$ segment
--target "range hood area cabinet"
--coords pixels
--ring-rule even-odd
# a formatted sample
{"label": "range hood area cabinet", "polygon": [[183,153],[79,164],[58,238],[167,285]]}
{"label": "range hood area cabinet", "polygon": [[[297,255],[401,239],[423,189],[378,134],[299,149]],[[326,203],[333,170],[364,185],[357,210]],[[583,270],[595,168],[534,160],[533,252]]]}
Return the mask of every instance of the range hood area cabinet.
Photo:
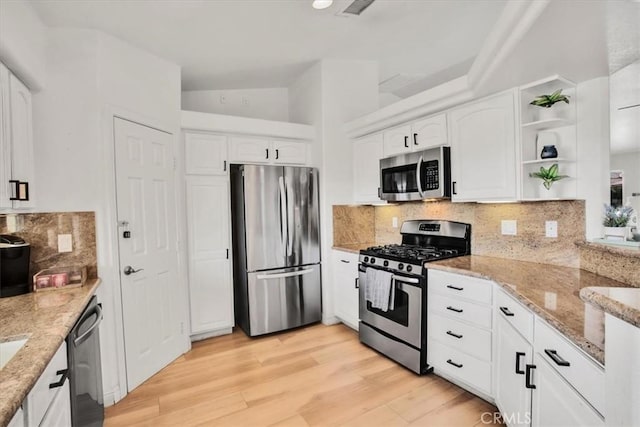
{"label": "range hood area cabinet", "polygon": [[410,124],[390,129],[383,132],[383,156],[387,157],[399,154],[404,154],[409,152],[420,151],[430,148],[443,145],[448,145],[447,130],[447,123],[446,114],[442,113],[437,115],[418,120]]}
{"label": "range hood area cabinet", "polygon": [[[0,209],[22,209],[34,207],[33,189],[34,163],[32,117],[32,98],[29,90],[4,64],[0,63]],[[23,200],[11,200],[19,198]]]}

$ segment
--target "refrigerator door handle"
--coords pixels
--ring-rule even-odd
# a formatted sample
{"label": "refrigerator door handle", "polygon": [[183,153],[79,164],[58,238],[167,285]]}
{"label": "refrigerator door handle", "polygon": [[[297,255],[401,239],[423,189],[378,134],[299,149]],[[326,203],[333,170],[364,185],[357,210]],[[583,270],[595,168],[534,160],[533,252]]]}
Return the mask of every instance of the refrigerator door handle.
{"label": "refrigerator door handle", "polygon": [[280,219],[281,241],[285,256],[287,256],[287,237],[286,235],[288,226],[287,219],[287,208],[286,193],[284,181],[284,176],[278,177],[279,183],[279,189],[280,211]]}
{"label": "refrigerator door handle", "polygon": [[295,225],[293,224],[294,214],[294,209],[292,201],[294,198],[289,196],[292,195],[292,191],[290,182],[286,182],[286,186],[287,214],[287,234],[288,238],[287,243],[287,256],[293,255],[293,241],[294,229]]}
{"label": "refrigerator door handle", "polygon": [[310,268],[291,272],[278,273],[257,275],[256,278],[259,280],[271,279],[282,278],[292,277],[304,275],[312,272],[314,270]]}

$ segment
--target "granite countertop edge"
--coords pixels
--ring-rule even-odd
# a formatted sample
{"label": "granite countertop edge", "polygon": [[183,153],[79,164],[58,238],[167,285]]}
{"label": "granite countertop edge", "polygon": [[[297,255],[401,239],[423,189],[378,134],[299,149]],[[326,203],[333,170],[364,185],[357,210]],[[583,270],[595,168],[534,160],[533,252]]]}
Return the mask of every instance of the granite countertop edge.
{"label": "granite countertop edge", "polygon": [[599,243],[582,240],[575,242],[575,245],[580,248],[586,248],[608,253],[615,255],[627,257],[632,258],[636,258],[640,259],[640,250],[635,248],[620,246],[616,246],[603,244]]}
{"label": "granite countertop edge", "polygon": [[[580,298],[586,302],[594,305],[605,312],[633,325],[640,328],[640,310],[618,301],[599,292],[597,287],[586,287],[580,290]],[[636,291],[640,293],[640,288]]]}
{"label": "granite countertop edge", "polygon": [[[436,263],[429,263],[428,268],[456,273],[492,281],[498,284],[504,290],[533,311],[537,315],[550,324],[604,367],[604,351],[583,337],[577,335],[563,324],[560,320],[530,300],[513,288],[516,284],[507,283],[485,274],[470,270],[443,265],[439,265]],[[541,264],[542,269],[545,264]]]}
{"label": "granite countertop edge", "polygon": [[25,399],[39,378],[59,347],[61,345],[101,283],[101,278],[89,279],[87,284],[81,288],[77,288],[66,290],[49,291],[50,293],[59,292],[79,293],[79,289],[85,290],[71,300],[74,306],[72,312],[61,310],[56,314],[55,331],[36,331],[29,333],[4,336],[0,336],[0,341],[5,341],[22,337],[28,337],[27,342],[9,361],[0,371],[0,426],[6,426]]}

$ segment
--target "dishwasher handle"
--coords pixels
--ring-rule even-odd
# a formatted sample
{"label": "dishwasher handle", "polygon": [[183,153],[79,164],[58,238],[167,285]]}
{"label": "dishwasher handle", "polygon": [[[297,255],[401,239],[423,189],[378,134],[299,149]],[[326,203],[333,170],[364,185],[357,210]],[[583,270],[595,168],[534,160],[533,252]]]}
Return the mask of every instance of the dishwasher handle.
{"label": "dishwasher handle", "polygon": [[87,319],[95,314],[97,317],[96,321],[81,335],[75,338],[73,341],[74,346],[78,346],[84,342],[93,332],[99,325],[103,319],[102,308],[100,304],[96,304],[91,311],[87,312],[82,320],[78,325],[79,326]]}

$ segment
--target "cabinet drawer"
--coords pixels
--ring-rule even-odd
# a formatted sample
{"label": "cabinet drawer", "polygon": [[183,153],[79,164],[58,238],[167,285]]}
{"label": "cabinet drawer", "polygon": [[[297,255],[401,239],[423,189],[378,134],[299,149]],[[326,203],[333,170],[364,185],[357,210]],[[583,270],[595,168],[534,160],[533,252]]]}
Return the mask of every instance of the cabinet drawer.
{"label": "cabinet drawer", "polygon": [[543,358],[597,410],[603,415],[605,408],[605,377],[603,369],[573,344],[569,342],[545,322],[536,318],[535,333],[535,351]]}
{"label": "cabinet drawer", "polygon": [[498,289],[496,293],[496,306],[497,316],[500,316],[506,320],[530,343],[533,341],[533,334],[534,314],[527,308],[506,294],[502,289]]}
{"label": "cabinet drawer", "polygon": [[28,395],[26,401],[27,404],[26,409],[29,426],[36,426],[40,424],[47,410],[60,388],[59,387],[49,388],[50,384],[58,383],[61,379],[63,374],[58,374],[58,372],[67,370],[67,359],[66,342],[63,341],[44,371]]}
{"label": "cabinet drawer", "polygon": [[480,360],[453,348],[442,344],[436,341],[432,341],[430,347],[427,351],[429,362],[435,369],[443,372],[491,396],[491,364]]}
{"label": "cabinet drawer", "polygon": [[463,298],[485,304],[491,304],[492,300],[492,291],[493,283],[489,281],[468,276],[435,270],[428,270],[428,286],[430,290],[445,295],[456,298]]}
{"label": "cabinet drawer", "polygon": [[480,327],[491,328],[492,320],[492,314],[491,307],[479,305],[475,303],[448,297],[435,293],[430,293],[428,303],[430,312],[432,310],[438,313],[457,320],[461,320]]}
{"label": "cabinet drawer", "polygon": [[449,346],[462,351],[485,361],[491,361],[491,332],[450,318],[446,318],[435,314],[429,314],[428,322],[428,326],[430,333],[430,338],[435,339]]}

